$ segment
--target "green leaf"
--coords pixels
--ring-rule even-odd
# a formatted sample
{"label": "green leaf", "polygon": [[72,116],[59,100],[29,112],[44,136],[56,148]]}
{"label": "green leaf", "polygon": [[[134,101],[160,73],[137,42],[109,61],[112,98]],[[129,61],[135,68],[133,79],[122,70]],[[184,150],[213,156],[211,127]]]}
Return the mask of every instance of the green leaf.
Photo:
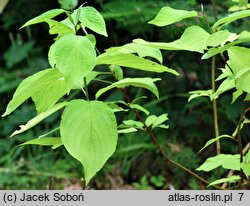
{"label": "green leaf", "polygon": [[195,11],[177,10],[170,7],[163,7],[159,12],[156,17],[152,20],[147,23],[152,24],[158,26],[166,26],[180,21],[187,18],[195,17],[199,14]]}
{"label": "green leaf", "polygon": [[49,28],[49,33],[53,35],[54,34],[62,35],[71,34],[75,34],[75,33],[74,29],[71,28],[62,22],[60,22],[53,20],[49,19],[51,20],[47,20],[45,21],[49,24],[50,30]]}
{"label": "green leaf", "polygon": [[243,91],[241,90],[237,90],[237,91],[233,93],[232,98],[232,103],[234,103],[243,93]]}
{"label": "green leaf", "polygon": [[194,99],[198,97],[204,96],[206,97],[210,97],[212,95],[212,91],[211,89],[209,90],[201,90],[193,91],[189,92],[190,96],[188,100],[188,102],[189,102]]}
{"label": "green leaf", "polygon": [[118,52],[127,54],[132,53],[136,53],[141,57],[151,57],[157,60],[161,63],[162,63],[163,59],[162,60],[162,55],[159,49],[144,45],[135,43],[131,43],[118,47],[112,47],[105,51],[108,52]]}
{"label": "green leaf", "polygon": [[74,34],[69,34],[63,36],[57,41],[55,43],[52,47],[49,53],[49,57],[51,66],[57,65],[56,66],[61,72],[65,78],[67,90],[69,91],[72,87],[74,85],[81,81],[81,79],[89,74],[93,69],[95,65],[96,55],[95,49],[93,45],[87,37],[72,35]]}
{"label": "green leaf", "polygon": [[145,108],[140,105],[136,104],[130,104],[129,106],[131,107],[129,108],[136,109],[143,112],[147,115],[149,115],[149,111],[145,109]]}
{"label": "green leaf", "polygon": [[58,147],[63,145],[61,139],[62,138],[56,137],[46,137],[42,138],[39,138],[30,140],[24,143],[20,144],[20,146],[27,145],[37,145],[48,146],[52,146],[52,150],[53,149],[59,148]]}
{"label": "green leaf", "polygon": [[118,130],[119,135],[120,134],[124,134],[136,132],[139,131],[135,128],[125,128],[127,129],[122,129]]}
{"label": "green leaf", "polygon": [[144,126],[142,122],[133,120],[127,120],[123,121],[123,124],[126,126],[133,127],[139,129],[143,129]]}
{"label": "green leaf", "polygon": [[207,172],[212,170],[220,166],[221,166],[225,169],[235,170],[239,171],[240,169],[240,155],[238,154],[234,155],[228,154],[219,154],[219,155],[212,157],[209,158],[198,168],[195,170],[201,171],[205,171]]}
{"label": "green leaf", "polygon": [[234,78],[229,77],[223,81],[220,85],[218,89],[217,89],[215,93],[213,93],[210,97],[211,101],[213,99],[217,99],[219,96],[220,95],[223,93],[232,89],[235,87],[235,82]]}
{"label": "green leaf", "polygon": [[123,79],[123,71],[121,67],[116,65],[110,65],[109,67],[110,69],[114,74],[117,80],[119,80]]}
{"label": "green leaf", "polygon": [[248,48],[247,48],[235,46],[236,47],[230,47],[232,48],[228,49],[228,54],[230,62],[230,66],[231,66],[234,72],[234,73],[238,73],[239,71],[248,67],[250,67],[250,63],[248,57],[249,59],[250,51]]}
{"label": "green leaf", "polygon": [[152,125],[157,118],[157,116],[155,115],[150,115],[150,117],[149,115],[145,121],[145,123],[148,127]]}
{"label": "green leaf", "polygon": [[109,90],[115,88],[121,88],[129,86],[141,87],[150,90],[158,99],[159,97],[159,93],[157,88],[155,84],[153,83],[160,80],[159,78],[154,79],[147,77],[145,78],[126,78],[114,83],[113,84],[99,90],[96,94],[96,99],[97,99],[103,94]]}
{"label": "green leaf", "polygon": [[16,135],[24,132],[28,130],[36,125],[49,116],[57,111],[61,109],[67,105],[67,102],[61,102],[63,103],[59,103],[55,105],[49,109],[44,112],[43,112],[32,119],[28,121],[26,125],[19,125],[20,129],[15,131],[10,137],[12,137]]}
{"label": "green leaf", "polygon": [[91,179],[103,166],[107,160],[115,151],[118,137],[117,130],[117,125],[115,116],[111,109],[103,102],[95,101],[73,100],[67,106],[63,114],[60,126],[61,136],[63,144],[68,152],[75,158],[81,162],[84,168],[84,173],[86,184],[88,184]]}
{"label": "green leaf", "polygon": [[191,26],[186,29],[182,35],[180,39],[174,41],[169,43],[153,42],[148,42],[141,39],[136,39],[132,41],[136,43],[145,45],[164,50],[184,50],[197,52],[202,53],[204,53],[204,49],[208,48],[207,47],[206,44],[210,34],[200,27],[196,26]]}
{"label": "green leaf", "polygon": [[233,13],[228,16],[221,19],[216,22],[212,27],[215,31],[215,29],[219,30],[222,27],[234,21],[250,16],[250,10],[243,10],[245,11],[241,11]]}
{"label": "green leaf", "polygon": [[220,45],[224,42],[227,41],[228,37],[230,36],[230,32],[227,30],[222,30],[224,31],[219,31],[215,33],[210,36],[209,37],[207,40],[207,41],[206,45],[209,46],[215,47]]}
{"label": "green leaf", "polygon": [[222,138],[229,138],[234,140],[235,139],[231,136],[227,135],[221,135],[217,137],[209,140],[205,145],[205,146],[200,149],[199,153],[207,147],[212,144],[216,142]]}
{"label": "green leaf", "polygon": [[39,114],[55,104],[57,101],[67,93],[65,81],[63,77],[62,77],[55,79],[55,81],[51,83],[42,89],[35,93],[31,96],[33,101],[34,101],[38,114]]}
{"label": "green leaf", "polygon": [[90,29],[99,34],[103,35],[107,37],[109,35],[107,35],[105,22],[102,16],[95,8],[88,6],[84,7],[82,7],[81,10],[79,20],[82,23],[83,27],[86,27]]}
{"label": "green leaf", "polygon": [[154,121],[152,125],[152,128],[158,127],[159,126],[164,122],[167,120],[168,120],[168,115],[167,114],[163,114],[159,116],[154,120]]}
{"label": "green leaf", "polygon": [[237,182],[242,178],[238,175],[234,175],[232,176],[231,176],[227,178],[217,179],[219,180],[214,181],[208,185],[208,187],[214,185],[224,183],[226,182],[233,183]]}
{"label": "green leaf", "polygon": [[109,52],[107,52],[97,57],[97,65],[106,64],[122,66],[130,68],[137,69],[145,71],[156,72],[158,73],[167,72],[171,73],[175,75],[179,75],[176,71],[165,66],[161,65],[149,60],[145,59],[142,58],[132,54],[116,53],[109,54],[111,53]]}
{"label": "green leaf", "polygon": [[30,20],[24,24],[21,28],[35,24],[41,23],[53,18],[56,16],[58,16],[60,14],[65,12],[65,10],[61,9],[54,9],[50,10]]}
{"label": "green leaf", "polygon": [[246,91],[244,92],[250,93],[250,67],[243,69],[238,72],[235,77],[236,86],[237,90]]}
{"label": "green leaf", "polygon": [[12,112],[26,100],[41,90],[52,84],[60,78],[63,76],[59,73],[57,69],[46,69],[24,79],[18,87],[15,92],[12,99],[7,106],[7,108],[5,112],[2,116],[6,116]]}

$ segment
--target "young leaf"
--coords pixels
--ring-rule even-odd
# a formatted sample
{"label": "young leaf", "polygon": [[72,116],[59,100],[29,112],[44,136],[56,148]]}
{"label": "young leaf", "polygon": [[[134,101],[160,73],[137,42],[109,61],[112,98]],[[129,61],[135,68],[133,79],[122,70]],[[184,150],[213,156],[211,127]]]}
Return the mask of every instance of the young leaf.
{"label": "young leaf", "polygon": [[107,35],[105,22],[102,16],[95,8],[88,6],[84,7],[82,7],[80,13],[79,21],[82,23],[83,27],[86,27],[90,29],[99,34],[103,35],[107,37],[109,35]]}
{"label": "young leaf", "polygon": [[54,64],[58,68],[61,72],[65,78],[67,90],[69,91],[72,87],[75,84],[92,71],[95,65],[96,55],[95,49],[93,45],[87,37],[72,35],[74,34],[65,35],[55,42],[55,44],[49,53],[50,63]]}
{"label": "young leaf", "polygon": [[198,15],[199,14],[195,11],[191,11],[181,10],[174,9],[170,7],[163,7],[159,12],[156,17],[152,20],[147,23],[152,24],[158,26],[165,26],[170,25],[174,23],[178,22],[184,19],[194,17]]}
{"label": "young leaf", "polygon": [[233,183],[237,182],[242,178],[238,175],[234,175],[232,176],[231,176],[227,178],[217,179],[219,180],[214,181],[208,185],[208,187],[214,185],[224,183],[226,182]]}
{"label": "young leaf", "polygon": [[58,148],[58,147],[63,145],[61,139],[62,138],[56,137],[45,137],[43,138],[39,138],[30,140],[24,143],[20,144],[20,146],[27,145],[37,145],[48,146],[52,146],[52,149]]}
{"label": "young leaf", "polygon": [[154,79],[147,77],[145,78],[126,78],[114,83],[113,84],[99,90],[96,94],[96,99],[97,99],[103,94],[109,90],[115,88],[122,88],[127,86],[131,86],[140,87],[150,90],[158,99],[159,97],[159,95],[158,90],[155,84],[153,83],[160,80],[159,78]]}
{"label": "young leaf", "polygon": [[[164,122],[167,120],[168,120],[168,115],[167,114],[163,114],[159,116],[154,120],[154,121],[152,125],[152,128],[155,128],[159,126]],[[164,127],[163,124],[162,126]]]}
{"label": "young leaf", "polygon": [[121,67],[116,65],[110,65],[109,67],[110,69],[114,74],[117,80],[119,80],[123,79],[123,71]]}
{"label": "young leaf", "polygon": [[140,105],[136,104],[130,104],[129,106],[131,107],[129,108],[136,109],[143,112],[147,115],[149,115],[149,111],[145,109],[145,108]]}
{"label": "young leaf", "polygon": [[220,166],[221,166],[225,169],[235,170],[239,171],[240,169],[240,156],[239,154],[235,155],[227,154],[219,154],[219,155],[212,157],[209,158],[198,168],[195,170],[201,171],[205,171],[207,172],[212,170]]}
{"label": "young leaf", "polygon": [[145,71],[156,72],[158,73],[167,72],[171,73],[175,75],[179,75],[176,71],[165,66],[161,65],[149,60],[145,59],[142,58],[132,54],[126,54],[117,52],[115,53],[110,54],[110,52],[106,53],[105,53],[97,57],[97,65],[106,64],[122,66],[130,68],[137,69]]}
{"label": "young leaf", "polygon": [[155,115],[150,115],[150,117],[149,115],[145,121],[145,123],[148,127],[152,125],[157,118],[157,116]]}
{"label": "young leaf", "polygon": [[65,10],[61,9],[53,9],[48,11],[47,11],[44,13],[30,20],[24,24],[21,28],[35,24],[36,24],[47,21],[48,20],[54,18],[54,17],[59,15],[60,14],[65,12]]}
{"label": "young leaf", "polygon": [[118,134],[124,134],[136,132],[139,131],[135,128],[125,128],[127,129],[122,129],[118,130]]}
{"label": "young leaf", "polygon": [[227,17],[225,17],[217,21],[212,27],[215,31],[215,29],[219,30],[222,27],[234,21],[250,16],[250,10],[245,10],[243,11],[236,12],[232,14],[231,14]]}
{"label": "young leaf", "polygon": [[67,102],[61,102],[63,103],[59,103],[55,105],[49,109],[44,112],[43,112],[37,116],[32,119],[28,121],[26,125],[20,125],[20,129],[15,131],[10,137],[12,137],[16,135],[24,132],[33,127],[52,114],[61,109],[67,105]]}
{"label": "young leaf", "polygon": [[180,39],[174,41],[169,43],[153,42],[148,42],[141,39],[136,39],[132,41],[139,44],[141,44],[164,50],[184,50],[197,52],[202,53],[204,53],[204,49],[208,48],[207,47],[206,44],[210,34],[205,31],[205,30],[198,26],[191,26],[186,29],[182,35]]}
{"label": "young leaf", "polygon": [[67,106],[63,114],[60,126],[61,136],[63,144],[69,153],[75,158],[81,162],[84,168],[84,173],[86,184],[88,184],[91,179],[103,166],[107,160],[115,151],[118,137],[117,132],[117,125],[115,116],[111,109],[103,102],[95,101],[73,100]]}
{"label": "young leaf", "polygon": [[62,77],[62,74],[56,69],[46,69],[24,79],[18,87],[15,92],[12,99],[7,106],[7,108],[5,112],[2,116],[6,116],[12,112],[26,100],[36,93],[54,82],[58,79]]}
{"label": "young leaf", "polygon": [[207,147],[212,144],[216,142],[222,138],[229,138],[234,140],[235,139],[231,136],[227,135],[221,135],[217,137],[209,140],[205,145],[205,146],[200,149],[199,153]]}
{"label": "young leaf", "polygon": [[190,96],[188,100],[188,102],[189,102],[194,99],[198,97],[204,96],[209,97],[212,95],[212,91],[211,89],[209,90],[201,90],[193,91],[189,92]]}

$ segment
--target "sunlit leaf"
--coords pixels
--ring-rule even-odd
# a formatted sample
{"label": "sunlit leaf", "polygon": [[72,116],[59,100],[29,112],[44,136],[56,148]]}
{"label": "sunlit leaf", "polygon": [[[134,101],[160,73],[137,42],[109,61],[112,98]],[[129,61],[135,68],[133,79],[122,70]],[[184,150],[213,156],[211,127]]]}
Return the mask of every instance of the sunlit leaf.
{"label": "sunlit leaf", "polygon": [[217,179],[219,180],[214,181],[208,185],[208,187],[214,185],[224,183],[226,182],[233,183],[237,182],[242,178],[238,175],[233,175],[227,178]]}
{"label": "sunlit leaf", "polygon": [[16,132],[12,133],[11,137],[15,136],[16,135],[24,132],[28,130],[36,125],[49,116],[57,111],[61,109],[67,105],[67,102],[61,102],[63,103],[59,103],[55,105],[49,109],[44,112],[43,112],[27,122],[26,125],[20,125],[20,129],[15,131]]}
{"label": "sunlit leaf", "polygon": [[157,88],[155,84],[153,83],[160,80],[159,78],[154,79],[147,77],[145,78],[126,78],[114,83],[113,84],[99,90],[96,94],[96,99],[97,99],[103,94],[111,89],[116,88],[121,88],[129,86],[141,87],[150,90],[158,99],[159,97],[159,93]]}
{"label": "sunlit leaf", "polygon": [[39,138],[30,140],[21,144],[21,146],[24,145],[35,145],[48,146],[52,146],[52,150],[53,149],[59,148],[58,147],[63,145],[61,139],[62,138],[56,137],[45,137],[43,138]]}
{"label": "sunlit leaf", "polygon": [[90,180],[103,166],[107,160],[114,152],[116,147],[118,135],[117,134],[117,125],[115,116],[111,109],[104,102],[95,101],[73,100],[67,106],[62,116],[60,127],[61,136],[63,144],[68,152],[75,158],[81,162],[84,168],[84,176],[87,185]]}
{"label": "sunlit leaf", "polygon": [[184,19],[194,17],[198,15],[199,14],[195,11],[191,11],[181,10],[174,9],[170,7],[163,7],[159,12],[156,17],[152,20],[147,23],[152,24],[153,24],[157,26],[166,26],[180,21]]}

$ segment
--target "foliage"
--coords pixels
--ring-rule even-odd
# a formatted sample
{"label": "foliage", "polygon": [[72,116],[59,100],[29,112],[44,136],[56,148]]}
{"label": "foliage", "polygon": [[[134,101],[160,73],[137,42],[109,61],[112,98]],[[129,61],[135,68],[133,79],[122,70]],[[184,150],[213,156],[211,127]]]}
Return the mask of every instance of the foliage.
{"label": "foliage", "polygon": [[[246,125],[237,125],[243,101],[247,99],[249,77],[248,48],[244,47],[249,41],[249,33],[242,30],[248,26],[247,19],[241,19],[248,16],[248,11],[243,10],[247,7],[240,2],[229,10],[237,12],[226,17],[222,9],[234,5],[230,1],[220,2],[218,16],[220,20],[214,24],[211,17],[212,13],[205,5],[205,11],[208,16],[207,20],[211,27],[206,27],[204,17],[192,10],[200,8],[195,1],[187,1],[181,4],[176,1],[170,1],[168,5],[161,10],[164,1],[132,1],[122,7],[123,1],[112,1],[106,2],[98,1],[102,16],[95,8],[85,5],[73,11],[78,2],[60,1],[61,9],[56,9],[32,20],[27,24],[45,22],[49,25],[49,34],[57,36],[49,51],[49,65],[43,57],[45,51],[39,50],[40,40],[30,36],[30,29],[26,27],[21,36],[12,37],[12,45],[4,55],[8,72],[1,71],[4,75],[0,80],[2,86],[1,93],[16,88],[22,78],[38,72],[22,81],[8,107],[7,115],[18,107],[22,109],[15,112],[14,116],[19,113],[21,118],[16,118],[13,125],[13,115],[1,120],[4,130],[4,136],[9,135],[19,123],[31,119],[31,123],[21,127],[21,131],[32,128],[14,141],[20,143],[46,145],[56,147],[61,145],[59,130],[54,127],[60,126],[61,136],[70,141],[73,134],[68,135],[67,129],[62,133],[62,123],[59,125],[60,119],[74,101],[79,101],[79,108],[84,109],[81,91],[90,105],[97,102],[95,96],[104,102],[103,105],[116,115],[118,126],[115,133],[119,133],[118,149],[111,161],[117,158],[121,160],[124,176],[128,175],[134,169],[131,165],[144,153],[154,153],[156,148],[144,134],[146,128],[131,111],[136,110],[145,118],[146,125],[152,129],[160,143],[171,159],[184,165],[191,169],[197,168],[199,159],[194,154],[202,148],[201,158],[213,156],[212,145],[223,137],[231,138],[221,142],[224,154],[212,157],[211,163],[214,164],[220,157],[220,163],[229,162],[227,166],[221,164],[217,165],[230,170],[235,169],[225,153],[230,153],[238,158],[233,160],[243,171],[249,177],[249,164],[246,154],[241,163],[236,144],[240,127],[243,144],[248,143]],[[107,152],[106,156],[96,162],[97,167],[92,169],[83,155],[71,147],[77,147],[74,142],[67,142],[63,147],[59,147],[58,152],[66,150],[83,164],[86,183],[98,171],[112,154],[113,148],[109,152],[100,150],[101,146],[94,151]],[[207,74],[209,64],[198,60],[201,52],[204,60],[223,53],[229,61],[217,61],[218,67],[222,73],[217,79],[218,89],[214,92],[208,88],[210,81]],[[217,100],[221,133],[226,135],[215,136],[208,125],[212,125],[212,119],[209,111],[213,109],[209,101]],[[210,174],[205,174],[211,182],[211,186],[227,182],[237,182],[242,178],[237,175],[222,179],[210,170]],[[121,28],[131,34],[130,38],[133,42],[117,47],[113,47],[100,54],[95,51],[96,44],[102,50],[107,47],[127,43],[128,40],[118,36],[112,29]],[[40,116],[56,106],[58,101],[63,102],[68,101],[65,111],[61,110],[48,118]],[[184,175],[178,168],[170,168],[164,177],[174,172],[176,178],[174,186],[185,187],[178,179],[184,179]],[[146,187],[149,183],[151,188],[160,188],[151,181],[157,174],[147,174],[150,179],[137,177],[138,183]],[[171,19],[167,13],[162,15],[166,15],[165,23],[159,23],[155,17],[158,11],[163,12],[175,12],[179,18]],[[131,97],[140,100],[130,102],[121,100],[123,91],[129,91]],[[29,103],[21,106],[30,96],[34,103],[38,118]],[[20,153],[24,155],[30,146],[13,151],[16,157]],[[16,75],[10,72],[17,66],[22,73],[16,82]],[[48,159],[57,154],[57,150],[50,152],[46,149],[47,156],[43,158]],[[2,144],[7,145],[6,149],[13,147],[14,143],[7,140],[1,141]],[[171,129],[164,134],[160,128],[169,128],[164,123],[167,119]],[[161,29],[144,24],[153,19],[150,24],[161,25]],[[77,119],[85,116],[75,112],[77,118],[73,119],[78,123]],[[48,71],[48,75],[36,76],[38,73]],[[169,142],[179,142],[174,144],[166,145],[166,134]],[[205,142],[204,137],[212,137],[202,149]],[[5,28],[11,27],[7,20],[5,15]],[[44,40],[48,48],[49,37],[45,36]],[[177,79],[168,73],[176,74],[181,73]],[[194,160],[193,165],[187,164],[189,158]],[[42,133],[48,133],[37,139],[33,139]],[[156,74],[144,74],[144,71],[149,72],[155,71]],[[26,110],[25,120],[20,113]],[[95,36],[86,34],[88,32],[96,32]],[[94,136],[88,136],[98,141],[98,135]],[[191,95],[187,105],[188,91]],[[14,59],[17,50],[21,53]],[[39,68],[50,68],[50,69],[39,71]],[[98,34],[105,36],[109,35],[108,40]],[[72,65],[71,58],[77,59]],[[183,50],[197,53],[184,53]],[[210,98],[197,98],[204,95]],[[119,151],[128,151],[132,154],[124,153]],[[105,19],[107,24],[106,28],[102,15]],[[160,98],[154,101],[154,95]],[[86,123],[94,116],[90,115]],[[164,42],[155,41],[163,38]],[[68,72],[72,67],[75,72]],[[139,98],[146,95],[148,99]],[[184,143],[188,148],[182,149]],[[22,22],[28,19],[17,19]],[[76,137],[82,139],[83,134]],[[201,169],[206,167],[205,161]],[[145,88],[154,93],[146,92]],[[69,157],[64,151],[63,156]],[[158,173],[165,173],[163,169]],[[71,125],[70,121],[65,125]],[[141,177],[146,176],[142,172]],[[194,189],[196,183],[192,183]],[[1,161],[7,164],[6,160]],[[52,163],[47,167],[52,167]]]}

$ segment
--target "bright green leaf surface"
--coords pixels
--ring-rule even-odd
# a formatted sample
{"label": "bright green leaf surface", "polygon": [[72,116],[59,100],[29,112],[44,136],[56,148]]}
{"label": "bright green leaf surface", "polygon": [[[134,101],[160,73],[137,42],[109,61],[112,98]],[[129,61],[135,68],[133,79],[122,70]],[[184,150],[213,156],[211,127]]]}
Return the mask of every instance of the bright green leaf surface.
{"label": "bright green leaf surface", "polygon": [[107,35],[105,22],[102,16],[95,8],[88,6],[84,7],[82,7],[80,13],[79,21],[81,22],[83,26],[88,28],[99,34],[103,35],[107,37],[109,35]]}
{"label": "bright green leaf surface", "polygon": [[207,172],[212,170],[220,166],[221,166],[225,169],[235,170],[239,171],[240,169],[240,156],[239,154],[235,155],[227,154],[219,154],[219,155],[212,157],[209,158],[198,168],[195,170],[201,171],[205,171]]}
{"label": "bright green leaf surface", "polygon": [[180,21],[184,19],[194,17],[198,15],[199,14],[195,11],[191,11],[181,10],[174,9],[170,7],[163,7],[159,12],[156,17],[152,20],[147,23],[152,24],[153,24],[157,26],[166,26]]}
{"label": "bright green leaf surface", "polygon": [[167,72],[171,73],[175,75],[179,75],[176,71],[160,64],[158,64],[152,61],[145,59],[142,58],[132,54],[116,53],[112,53],[111,55],[108,51],[108,53],[105,53],[97,57],[97,65],[106,64],[122,66],[130,68],[137,69],[145,71],[156,72],[158,73]]}
{"label": "bright green leaf surface", "polygon": [[61,9],[52,9],[54,10],[50,10],[30,20],[24,24],[21,28],[35,24],[37,24],[43,22],[44,22],[60,14],[65,12],[65,10]]}
{"label": "bright green leaf surface", "polygon": [[11,136],[11,137],[18,134],[22,133],[33,127],[46,118],[57,111],[61,109],[67,105],[67,102],[61,102],[63,103],[59,103],[55,105],[49,109],[44,112],[43,112],[32,119],[28,121],[26,125],[20,125],[20,129],[15,131]]}
{"label": "bright green leaf surface", "polygon": [[219,180],[214,181],[208,185],[208,187],[214,185],[223,183],[227,182],[232,183],[234,183],[240,180],[242,178],[238,175],[235,175],[231,176],[227,178],[217,179]]}
{"label": "bright green leaf surface", "polygon": [[159,97],[159,93],[157,88],[155,84],[154,83],[155,81],[159,81],[160,80],[159,78],[155,79],[150,78],[146,77],[147,78],[126,78],[114,83],[111,85],[101,89],[96,93],[96,99],[97,99],[103,94],[109,90],[115,88],[122,88],[127,86],[131,86],[140,87],[150,90],[158,99]]}
{"label": "bright green leaf surface", "polygon": [[96,53],[93,45],[87,37],[72,35],[74,34],[65,35],[61,38],[53,45],[49,54],[50,63],[56,66],[61,72],[65,78],[67,90],[70,90],[74,84],[76,84],[84,77],[92,71],[95,65]]}
{"label": "bright green leaf surface", "polygon": [[216,142],[222,138],[226,138],[235,139],[231,136],[227,135],[221,135],[217,137],[209,140],[201,150],[200,148],[200,151],[198,152],[200,152],[210,145]]}
{"label": "bright green leaf surface", "polygon": [[236,88],[239,90],[244,91],[248,93],[250,93],[250,67],[246,68],[241,70],[237,73],[235,79],[236,77]]}
{"label": "bright green leaf surface", "polygon": [[200,27],[196,26],[191,26],[186,29],[182,35],[180,39],[174,41],[169,43],[153,42],[148,42],[141,39],[137,39],[133,41],[136,43],[141,44],[157,48],[164,50],[183,50],[192,51],[196,52],[203,53],[207,46],[206,46],[208,38],[209,38],[210,34]]}
{"label": "bright green leaf surface", "polygon": [[243,10],[245,11],[241,11],[230,14],[230,15],[219,20],[214,24],[212,28],[215,29],[219,29],[224,26],[230,23],[239,19],[240,19],[250,16],[250,10]]}
{"label": "bright green leaf surface", "polygon": [[30,97],[46,87],[54,82],[63,76],[59,73],[57,69],[46,69],[24,79],[18,87],[15,92],[12,99],[7,106],[7,108],[3,116],[5,116],[11,113],[12,112],[26,100]]}
{"label": "bright green leaf surface", "polygon": [[43,137],[45,138],[41,138],[33,139],[31,140],[21,144],[22,145],[37,145],[48,146],[52,146],[52,148],[58,147],[63,145],[61,139],[62,138],[56,137]]}
{"label": "bright green leaf surface", "polygon": [[118,137],[117,132],[117,125],[115,116],[111,109],[103,102],[95,101],[73,100],[67,106],[62,116],[61,125],[61,135],[62,141],[64,145],[67,150],[71,155],[82,163],[84,170],[86,184],[88,184],[90,180],[103,166],[107,160],[115,151]]}

